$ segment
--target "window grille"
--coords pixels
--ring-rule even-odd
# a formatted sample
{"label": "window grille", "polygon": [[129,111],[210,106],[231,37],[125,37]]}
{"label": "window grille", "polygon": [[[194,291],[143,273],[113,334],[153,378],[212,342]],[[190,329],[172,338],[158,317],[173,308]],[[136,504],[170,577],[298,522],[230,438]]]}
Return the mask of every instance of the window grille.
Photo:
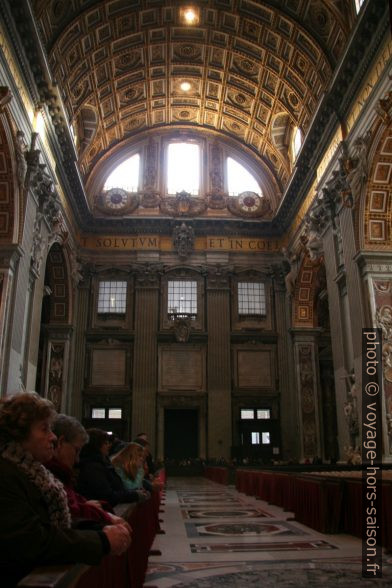
{"label": "window grille", "polygon": [[177,280],[168,282],[168,314],[172,319],[184,317],[195,319],[197,315],[197,281],[181,281]]}
{"label": "window grille", "polygon": [[268,432],[262,432],[262,444],[270,444],[270,433]]}
{"label": "window grille", "polygon": [[244,420],[254,419],[254,410],[252,409],[241,409],[241,419]]}
{"label": "window grille", "polygon": [[125,314],[126,310],[127,282],[123,281],[99,281],[98,308],[98,314]]}
{"label": "window grille", "polygon": [[266,313],[265,287],[263,283],[247,282],[240,282],[238,285],[238,314],[241,316],[252,316],[259,317],[265,315]]}
{"label": "window grille", "polygon": [[122,409],[120,408],[109,408],[108,411],[108,418],[111,419],[121,419],[122,417]]}
{"label": "window grille", "polygon": [[92,408],[92,412],[91,415],[93,419],[105,419],[105,408]]}
{"label": "window grille", "polygon": [[269,419],[271,418],[270,413],[270,409],[257,409],[257,419]]}
{"label": "window grille", "polygon": [[258,432],[252,432],[251,435],[251,441],[252,445],[256,445],[260,444],[260,433]]}

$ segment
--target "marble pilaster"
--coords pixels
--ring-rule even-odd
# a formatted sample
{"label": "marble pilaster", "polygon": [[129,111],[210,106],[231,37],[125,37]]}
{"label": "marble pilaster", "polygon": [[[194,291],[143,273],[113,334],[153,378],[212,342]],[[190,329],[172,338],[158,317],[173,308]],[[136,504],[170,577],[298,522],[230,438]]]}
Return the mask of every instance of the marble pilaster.
{"label": "marble pilaster", "polygon": [[82,417],[82,392],[84,385],[86,342],[85,336],[88,323],[89,311],[91,297],[90,292],[91,282],[91,278],[88,271],[82,271],[83,279],[78,286],[75,297],[74,322],[74,327],[69,368],[69,382],[68,393],[65,400],[68,413],[74,415],[81,420]]}
{"label": "marble pilaster", "polygon": [[323,453],[322,434],[322,408],[319,374],[318,345],[319,329],[292,329],[294,349],[295,367],[298,399],[297,404],[299,413],[300,445],[300,459],[311,459],[316,457],[321,457]]}
{"label": "marble pilaster", "polygon": [[132,435],[142,432],[147,433],[153,451],[155,453],[156,441],[157,372],[155,368],[157,364],[157,333],[159,321],[159,300],[160,268],[155,265],[146,264],[135,267],[135,329],[132,404]]}
{"label": "marble pilaster", "polygon": [[208,448],[207,452],[208,458],[229,458],[232,440],[231,391],[230,338],[230,299],[229,272],[222,268],[212,267],[207,270],[207,320],[208,342],[208,361],[207,365],[208,381]]}

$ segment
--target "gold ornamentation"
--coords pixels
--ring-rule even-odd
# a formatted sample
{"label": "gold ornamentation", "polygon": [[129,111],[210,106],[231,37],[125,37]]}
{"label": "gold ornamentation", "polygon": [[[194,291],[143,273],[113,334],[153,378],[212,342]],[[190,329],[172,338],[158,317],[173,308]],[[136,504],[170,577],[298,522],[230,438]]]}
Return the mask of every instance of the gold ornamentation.
{"label": "gold ornamentation", "polygon": [[183,191],[178,193],[177,193],[175,197],[167,197],[162,199],[160,205],[160,209],[162,213],[177,217],[178,216],[187,216],[185,217],[197,216],[201,214],[207,209],[207,203],[199,198],[192,197],[189,193]]}
{"label": "gold ornamentation", "polygon": [[272,210],[270,202],[268,198],[258,196],[255,192],[246,191],[235,197],[229,197],[227,201],[227,207],[234,215],[245,217],[254,217],[269,216],[272,214]]}
{"label": "gold ornamentation", "polygon": [[95,206],[100,212],[114,216],[128,214],[132,213],[139,205],[139,195],[131,193],[119,188],[114,188],[110,190],[102,192],[96,197]]}

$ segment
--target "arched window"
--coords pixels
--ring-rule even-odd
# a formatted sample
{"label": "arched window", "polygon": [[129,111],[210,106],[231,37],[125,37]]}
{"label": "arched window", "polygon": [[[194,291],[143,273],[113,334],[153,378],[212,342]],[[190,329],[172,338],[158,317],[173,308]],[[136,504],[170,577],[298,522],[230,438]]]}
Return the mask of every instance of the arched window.
{"label": "arched window", "polygon": [[139,176],[140,156],[139,154],[135,154],[116,167],[106,180],[104,186],[104,190],[109,190],[115,188],[121,188],[130,192],[136,192],[139,187]]}
{"label": "arched window", "polygon": [[168,145],[167,158],[167,190],[168,194],[174,195],[178,192],[185,191],[193,195],[198,195],[200,188],[200,149],[199,145],[195,143],[180,142],[173,142]]}
{"label": "arched window", "polygon": [[294,131],[293,138],[293,144],[292,142],[293,148],[293,154],[295,160],[301,148],[302,144],[302,134],[301,130],[298,126]]}
{"label": "arched window", "polygon": [[235,196],[243,192],[248,191],[254,192],[260,196],[262,195],[261,187],[255,178],[244,166],[234,159],[230,157],[227,157],[227,180],[228,192],[230,196]]}

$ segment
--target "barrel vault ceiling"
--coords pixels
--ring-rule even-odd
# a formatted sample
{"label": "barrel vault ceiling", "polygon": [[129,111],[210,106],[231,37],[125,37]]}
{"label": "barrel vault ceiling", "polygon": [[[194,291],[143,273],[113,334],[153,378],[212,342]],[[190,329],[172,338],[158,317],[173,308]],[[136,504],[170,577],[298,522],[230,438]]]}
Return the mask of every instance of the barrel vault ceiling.
{"label": "barrel vault ceiling", "polygon": [[[86,182],[101,158],[116,146],[151,129],[173,125],[183,125],[218,132],[251,149],[272,174],[281,194],[285,193],[292,171],[288,154],[288,139],[293,128],[298,127],[306,134],[319,103],[331,84],[337,65],[346,48],[355,20],[353,9],[346,0],[273,0],[266,1],[234,0],[201,0],[189,3],[151,0],[32,0],[32,6],[42,43],[45,49],[51,74],[59,88],[69,122],[79,131],[78,164],[82,179]],[[195,8],[197,20],[193,25],[186,25],[183,16],[186,7]],[[190,91],[183,92],[179,84],[185,81],[190,82]]]}

